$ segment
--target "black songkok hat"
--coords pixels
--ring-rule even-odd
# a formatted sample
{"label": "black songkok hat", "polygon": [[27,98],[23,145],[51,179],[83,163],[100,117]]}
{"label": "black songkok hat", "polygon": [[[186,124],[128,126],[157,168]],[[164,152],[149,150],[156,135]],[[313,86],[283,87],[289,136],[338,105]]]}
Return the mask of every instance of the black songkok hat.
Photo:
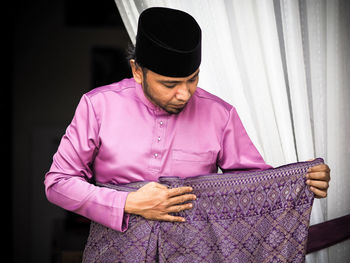
{"label": "black songkok hat", "polygon": [[136,62],[154,72],[164,76],[175,77],[186,77],[192,74],[198,69],[201,62],[201,30],[195,19],[190,15],[182,11],[168,8],[158,7],[153,7],[147,9],[141,13],[138,22],[138,29],[136,39],[135,58]]}

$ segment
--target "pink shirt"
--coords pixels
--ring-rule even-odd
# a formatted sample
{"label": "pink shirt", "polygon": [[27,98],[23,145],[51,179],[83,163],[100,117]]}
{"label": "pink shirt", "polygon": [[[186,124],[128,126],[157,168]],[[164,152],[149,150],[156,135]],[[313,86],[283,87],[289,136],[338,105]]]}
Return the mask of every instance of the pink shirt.
{"label": "pink shirt", "polygon": [[267,169],[272,167],[266,164],[246,133],[234,107],[215,96],[198,87],[182,112],[178,114],[169,114],[149,101],[145,96],[141,86],[132,79],[126,79],[120,82],[94,89],[83,95],[77,107],[72,121],[68,127],[53,158],[53,162],[45,177],[46,194],[49,201],[63,208],[77,213],[117,231],[125,231],[128,226],[129,215],[124,213],[124,206],[128,192],[118,192],[111,189],[99,187],[91,183],[91,178],[101,183],[121,184],[138,181],[156,181],[161,176],[178,176],[182,178],[211,173],[216,173],[219,166],[223,171],[241,169]]}

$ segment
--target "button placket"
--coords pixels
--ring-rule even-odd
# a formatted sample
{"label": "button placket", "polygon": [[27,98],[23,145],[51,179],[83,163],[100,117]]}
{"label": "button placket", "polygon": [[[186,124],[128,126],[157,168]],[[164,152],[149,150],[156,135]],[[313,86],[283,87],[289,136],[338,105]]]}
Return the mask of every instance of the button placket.
{"label": "button placket", "polygon": [[[162,121],[164,120],[160,120],[159,123],[159,128],[162,129],[163,129],[164,122]],[[160,134],[157,139],[158,143],[160,142],[161,138]]]}
{"label": "button placket", "polygon": [[154,136],[152,148],[152,152],[151,169],[154,170],[159,171],[161,168],[162,154],[164,146],[164,139],[166,128],[166,121],[163,116],[163,118],[157,118],[154,132]]}

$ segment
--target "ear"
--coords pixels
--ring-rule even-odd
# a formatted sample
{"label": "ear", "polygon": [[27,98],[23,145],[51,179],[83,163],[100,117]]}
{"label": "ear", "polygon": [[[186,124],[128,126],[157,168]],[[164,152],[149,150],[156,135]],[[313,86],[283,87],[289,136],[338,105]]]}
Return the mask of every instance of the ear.
{"label": "ear", "polygon": [[143,79],[143,75],[141,67],[137,65],[134,59],[132,59],[128,62],[130,63],[131,70],[132,68],[132,73],[134,78],[137,83],[142,84]]}

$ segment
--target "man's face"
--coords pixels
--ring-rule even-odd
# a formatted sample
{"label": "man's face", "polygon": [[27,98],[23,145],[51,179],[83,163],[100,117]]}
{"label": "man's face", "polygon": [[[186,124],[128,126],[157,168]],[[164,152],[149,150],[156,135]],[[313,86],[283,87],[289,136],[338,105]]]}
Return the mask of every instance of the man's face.
{"label": "man's face", "polygon": [[177,114],[181,112],[184,108],[191,97],[196,90],[199,78],[199,69],[189,76],[181,78],[168,77],[160,75],[156,73],[149,70],[141,69],[140,67],[134,68],[132,65],[135,80],[141,84],[143,88],[145,96],[154,104],[160,107],[167,112],[171,114]]}

